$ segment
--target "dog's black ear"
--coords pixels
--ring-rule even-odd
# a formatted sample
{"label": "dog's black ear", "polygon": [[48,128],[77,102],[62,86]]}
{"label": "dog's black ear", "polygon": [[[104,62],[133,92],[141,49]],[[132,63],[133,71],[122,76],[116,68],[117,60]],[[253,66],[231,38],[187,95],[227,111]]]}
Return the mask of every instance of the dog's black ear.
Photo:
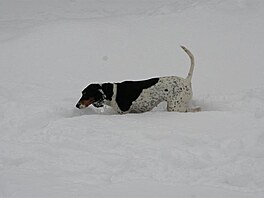
{"label": "dog's black ear", "polygon": [[111,83],[103,83],[102,86],[102,90],[105,95],[105,99],[112,101],[110,100],[112,100],[113,92],[113,84]]}
{"label": "dog's black ear", "polygon": [[82,92],[82,94],[91,95],[91,96],[98,90],[103,88],[98,84],[91,84],[87,86]]}

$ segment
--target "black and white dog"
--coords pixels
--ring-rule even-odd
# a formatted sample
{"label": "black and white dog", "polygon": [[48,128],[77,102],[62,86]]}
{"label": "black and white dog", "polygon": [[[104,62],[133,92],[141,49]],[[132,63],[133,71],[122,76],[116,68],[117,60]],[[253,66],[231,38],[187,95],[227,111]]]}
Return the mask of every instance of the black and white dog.
{"label": "black and white dog", "polygon": [[82,109],[87,107],[91,104],[96,107],[101,107],[105,104],[111,106],[116,112],[121,113],[137,113],[149,111],[156,107],[160,102],[165,101],[167,102],[167,111],[187,112],[191,111],[192,112],[201,110],[199,107],[193,108],[189,108],[188,104],[192,97],[192,93],[191,80],[194,68],[194,58],[192,54],[188,49],[183,46],[181,46],[183,50],[187,53],[191,60],[191,64],[187,78],[176,77],[178,76],[172,76],[152,78],[147,80],[137,81],[126,81],[119,83],[111,83],[95,84],[91,84],[85,88],[82,92],[82,96],[76,106],[77,108]]}

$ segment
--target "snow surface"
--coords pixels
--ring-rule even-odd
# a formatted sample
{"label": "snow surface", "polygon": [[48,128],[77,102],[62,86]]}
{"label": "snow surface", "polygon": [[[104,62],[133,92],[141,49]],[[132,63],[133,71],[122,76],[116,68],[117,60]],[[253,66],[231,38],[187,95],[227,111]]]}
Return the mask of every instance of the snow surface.
{"label": "snow surface", "polygon": [[[94,0],[0,0],[0,177],[0,197],[249,197],[264,197],[264,77],[263,57],[264,39],[264,2],[260,0],[146,0],[142,1]],[[140,114],[117,115],[109,108],[94,109],[92,106],[84,110],[74,109],[82,89],[92,82],[115,82],[130,79],[144,79],[155,76],[176,75],[186,77],[189,67],[189,59],[180,48],[180,43],[186,46],[195,54],[196,64],[193,78],[194,104],[201,106],[203,111],[198,113],[170,113],[165,111],[165,104],[161,104],[151,112]]]}

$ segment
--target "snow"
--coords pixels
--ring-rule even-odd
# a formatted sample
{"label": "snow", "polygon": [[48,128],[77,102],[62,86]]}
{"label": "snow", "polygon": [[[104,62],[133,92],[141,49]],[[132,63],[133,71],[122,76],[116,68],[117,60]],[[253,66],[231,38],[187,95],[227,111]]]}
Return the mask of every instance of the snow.
{"label": "snow", "polygon": [[[264,2],[260,0],[173,0],[129,1],[39,0],[1,0],[0,6],[0,197],[264,197],[264,104],[263,33]],[[189,68],[189,59],[178,45],[185,45],[194,53],[196,64],[193,79],[194,96],[192,103],[203,107],[200,113],[178,113],[166,112],[164,102],[150,113],[118,115],[109,107],[98,109],[92,107],[82,110],[74,108],[82,89],[92,82],[115,82],[125,80],[145,79],[149,77],[171,75],[186,76]]]}

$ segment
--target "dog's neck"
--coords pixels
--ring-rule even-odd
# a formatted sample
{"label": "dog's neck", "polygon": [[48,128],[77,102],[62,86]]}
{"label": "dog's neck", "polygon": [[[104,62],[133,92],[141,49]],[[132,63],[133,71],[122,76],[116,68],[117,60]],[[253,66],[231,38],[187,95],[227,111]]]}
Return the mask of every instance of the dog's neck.
{"label": "dog's neck", "polygon": [[105,96],[105,100],[109,100],[110,101],[112,100],[113,92],[113,84],[111,83],[104,83],[101,85],[102,89],[102,90]]}

